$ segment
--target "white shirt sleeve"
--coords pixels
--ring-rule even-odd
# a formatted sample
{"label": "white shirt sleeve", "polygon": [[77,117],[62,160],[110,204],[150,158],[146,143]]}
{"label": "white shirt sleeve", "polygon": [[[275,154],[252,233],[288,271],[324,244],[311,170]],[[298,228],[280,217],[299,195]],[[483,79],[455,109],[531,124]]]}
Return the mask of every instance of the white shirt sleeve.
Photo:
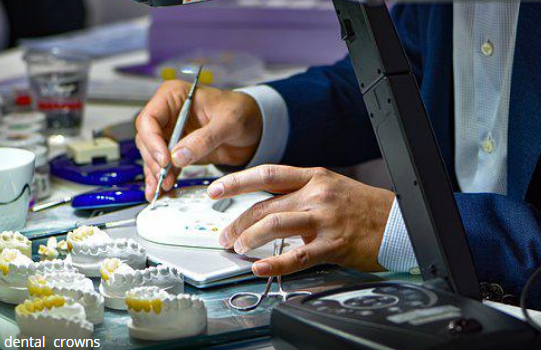
{"label": "white shirt sleeve", "polygon": [[407,272],[418,266],[417,262],[409,237],[398,202],[395,199],[393,203],[385,229],[382,241],[378,255],[378,261],[381,266],[390,271],[399,272]]}
{"label": "white shirt sleeve", "polygon": [[283,157],[286,148],[289,135],[289,119],[287,106],[285,101],[281,95],[274,89],[266,85],[259,85],[235,90],[249,95],[257,101],[261,111],[263,124],[261,141],[252,159],[248,164],[247,168],[263,164],[275,164],[280,162]]}

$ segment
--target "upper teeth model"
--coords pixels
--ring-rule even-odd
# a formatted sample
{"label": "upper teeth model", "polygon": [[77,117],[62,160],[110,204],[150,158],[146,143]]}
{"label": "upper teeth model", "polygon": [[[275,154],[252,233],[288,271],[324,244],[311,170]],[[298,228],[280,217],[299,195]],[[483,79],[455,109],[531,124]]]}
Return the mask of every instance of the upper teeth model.
{"label": "upper teeth model", "polygon": [[29,239],[24,236],[19,232],[5,231],[0,234],[0,253],[5,249],[16,249],[20,251],[25,255],[30,258],[32,257],[32,245]]}
{"label": "upper teeth model", "polygon": [[178,272],[176,268],[170,268],[166,266],[160,265],[156,267],[152,267],[142,270],[135,270],[118,259],[105,259],[100,269],[101,275],[100,293],[105,297],[105,303],[106,307],[119,310],[126,310],[125,298],[126,292],[136,287],[153,286],[172,294],[184,293],[184,278],[182,273]]}
{"label": "upper teeth model", "polygon": [[21,333],[20,338],[33,337],[45,337],[46,341],[51,344],[57,339],[92,339],[93,329],[92,323],[87,322],[84,307],[73,299],[57,295],[52,295],[41,298],[37,298],[32,300],[26,300],[15,308],[15,317]]}
{"label": "upper teeth model", "polygon": [[141,287],[133,289],[126,293],[126,304],[132,320],[128,323],[130,336],[137,338],[148,340],[165,340],[193,336],[205,332],[207,323],[207,311],[205,306],[203,300],[198,297],[185,294],[172,295],[156,287]]}
{"label": "upper teeth model", "polygon": [[55,274],[50,273],[38,274],[29,277],[27,283],[29,295],[36,298],[54,295],[69,297],[80,303],[85,309],[86,316],[88,321],[94,324],[99,324],[103,322],[104,314],[104,298],[94,290],[92,281],[80,273],[71,271],[73,272],[62,272]]}
{"label": "upper teeth model", "polygon": [[133,240],[129,239],[113,239],[106,233],[98,228],[89,226],[83,226],[69,233],[66,240],[71,251],[67,259],[84,274],[89,277],[100,277],[99,271],[102,261],[107,258],[117,258],[125,262],[133,268],[138,269],[145,268],[147,257],[146,250]]}
{"label": "upper teeth model", "polygon": [[0,255],[0,301],[12,304],[18,304],[28,297],[27,278],[36,274],[70,272],[68,271],[76,272],[72,265],[63,261],[59,260],[40,262],[34,262],[19,251],[14,249],[4,249]]}

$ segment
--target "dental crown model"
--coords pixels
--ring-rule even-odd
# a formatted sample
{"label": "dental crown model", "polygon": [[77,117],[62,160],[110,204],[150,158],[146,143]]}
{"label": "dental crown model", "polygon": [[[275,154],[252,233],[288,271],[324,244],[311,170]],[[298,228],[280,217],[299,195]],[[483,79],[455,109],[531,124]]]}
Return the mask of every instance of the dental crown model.
{"label": "dental crown model", "polygon": [[5,249],[16,249],[20,251],[29,258],[33,257],[32,256],[32,245],[29,239],[24,236],[19,232],[5,231],[0,234],[0,253]]}
{"label": "dental crown model", "polygon": [[15,308],[15,317],[20,330],[19,338],[40,338],[44,336],[48,344],[53,344],[55,339],[91,339],[93,332],[93,325],[87,321],[83,306],[73,299],[57,295],[52,295],[41,298],[37,298],[32,300],[26,300]]}
{"label": "dental crown model", "polygon": [[99,324],[103,322],[104,314],[104,298],[94,290],[92,281],[81,274],[77,272],[69,271],[71,272],[62,272],[55,274],[50,273],[38,274],[29,277],[27,283],[29,296],[38,298],[53,295],[57,295],[71,298],[79,303],[84,307],[86,315],[88,321],[94,324]]}
{"label": "dental crown model", "polygon": [[126,295],[126,304],[130,315],[132,319],[128,325],[131,337],[147,340],[165,340],[193,336],[205,332],[207,323],[207,311],[205,306],[203,300],[198,297],[185,294],[172,295],[156,287],[141,287],[130,290]]}
{"label": "dental crown model", "polygon": [[126,292],[136,287],[153,286],[172,294],[184,293],[184,278],[182,273],[178,272],[176,268],[170,268],[166,266],[160,265],[156,267],[152,267],[142,270],[135,270],[118,259],[106,259],[102,264],[100,271],[101,275],[100,293],[105,297],[105,306],[109,308],[120,310],[126,310],[125,298]]}
{"label": "dental crown model", "polygon": [[88,226],[82,226],[69,233],[67,237],[67,243],[71,252],[67,258],[77,268],[85,275],[89,277],[100,277],[99,271],[102,261],[107,258],[117,258],[123,261],[135,269],[142,269],[146,267],[147,254],[145,249],[132,239],[113,239],[105,232],[96,227]]}
{"label": "dental crown model", "polygon": [[28,297],[27,280],[30,276],[37,274],[46,274],[44,273],[58,274],[64,272],[77,272],[72,265],[61,260],[57,260],[41,262],[34,262],[18,250],[12,249],[4,249],[0,255],[0,301],[12,304],[17,304],[22,302]]}

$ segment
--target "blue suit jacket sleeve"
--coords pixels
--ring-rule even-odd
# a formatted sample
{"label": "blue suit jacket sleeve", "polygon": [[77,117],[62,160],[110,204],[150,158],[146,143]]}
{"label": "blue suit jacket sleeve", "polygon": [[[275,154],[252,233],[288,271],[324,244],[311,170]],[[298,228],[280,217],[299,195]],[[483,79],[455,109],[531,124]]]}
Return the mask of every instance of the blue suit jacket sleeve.
{"label": "blue suit jacket sleeve", "polygon": [[349,57],[347,57],[334,65],[311,68],[306,72],[284,80],[268,83],[282,95],[288,107],[290,130],[287,146],[282,161],[285,164],[300,166],[340,166],[353,165],[379,156],[379,151],[376,140],[369,121],[366,110]]}
{"label": "blue suit jacket sleeve", "polygon": [[[455,194],[462,217],[478,275],[480,281],[500,284],[506,292],[518,296],[528,278],[541,263],[541,213],[528,203],[512,199],[508,196],[492,194]],[[538,292],[536,297],[530,300],[535,301],[531,306],[541,307],[541,302]]]}

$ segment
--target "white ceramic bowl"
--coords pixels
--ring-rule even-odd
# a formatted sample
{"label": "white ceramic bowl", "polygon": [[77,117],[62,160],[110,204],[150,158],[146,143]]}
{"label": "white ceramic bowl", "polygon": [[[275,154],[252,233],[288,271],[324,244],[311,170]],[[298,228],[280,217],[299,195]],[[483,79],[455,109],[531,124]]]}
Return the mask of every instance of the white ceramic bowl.
{"label": "white ceramic bowl", "polygon": [[25,225],[29,204],[31,187],[34,175],[34,169],[35,157],[33,153],[27,150],[11,148],[0,148],[0,232],[7,230],[21,230]]}

